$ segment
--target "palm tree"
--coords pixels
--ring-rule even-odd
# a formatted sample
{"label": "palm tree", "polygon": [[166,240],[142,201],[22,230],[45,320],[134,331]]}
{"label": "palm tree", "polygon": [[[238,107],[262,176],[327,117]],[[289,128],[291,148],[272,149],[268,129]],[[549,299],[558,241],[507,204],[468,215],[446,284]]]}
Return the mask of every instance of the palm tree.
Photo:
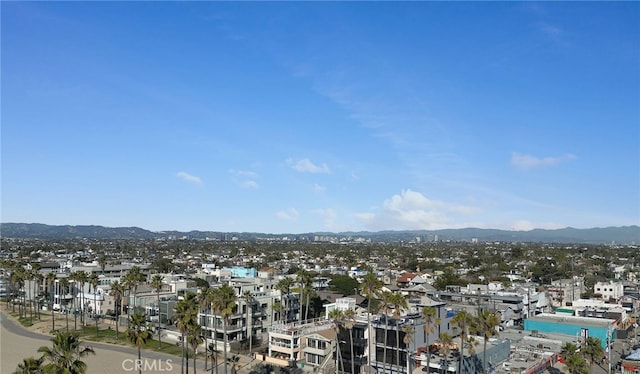
{"label": "palm tree", "polygon": [[336,374],[340,371],[339,365],[342,365],[342,372],[344,372],[344,362],[340,359],[341,353],[339,341],[339,328],[340,324],[343,319],[343,311],[339,309],[332,309],[329,313],[329,319],[333,321],[335,332],[335,338],[336,360]]}
{"label": "palm tree", "polygon": [[106,256],[103,254],[101,254],[98,259],[98,264],[101,269],[102,276],[103,274],[104,276],[104,271],[106,267],[107,262],[106,260]]}
{"label": "palm tree", "polygon": [[[144,281],[146,278],[138,266],[132,266],[127,273],[124,278],[123,282],[126,288],[129,292],[133,291],[133,307],[134,313],[136,308],[136,297],[138,284]],[[130,309],[128,303],[128,310]],[[129,310],[127,314],[129,315]]]}
{"label": "palm tree", "polygon": [[[311,294],[313,290],[312,286],[313,282],[313,276],[306,270],[301,269],[296,272],[296,280],[300,286],[300,290],[301,304],[302,302],[303,296],[307,301],[303,304],[306,305],[304,317],[304,321],[308,319],[309,306]],[[300,319],[302,320],[302,310]]]}
{"label": "palm tree", "polygon": [[249,311],[253,309],[252,306],[255,299],[251,291],[246,290],[242,295],[242,298],[246,305],[246,317],[247,333],[249,340],[249,356],[251,356],[252,350],[252,346],[253,324],[253,318],[249,319]]}
{"label": "palm tree", "polygon": [[578,348],[575,344],[571,343],[565,343],[561,348],[561,354],[564,359],[566,367],[569,371],[570,374],[586,374],[590,372],[589,368],[587,365],[587,363],[580,352],[578,352]]}
{"label": "palm tree", "polygon": [[175,312],[173,317],[177,328],[181,331],[182,351],[181,371],[184,374],[185,361],[188,373],[188,360],[184,360],[187,356],[186,350],[187,336],[187,332],[192,325],[196,323],[195,320],[197,317],[197,308],[193,308],[197,304],[196,295],[191,292],[187,292],[184,297],[184,299],[175,304],[174,308]]}
{"label": "palm tree", "polygon": [[46,281],[49,299],[49,307],[51,311],[52,325],[52,331],[55,331],[55,323],[54,306],[53,308],[54,302],[54,291],[53,289],[55,285],[56,275],[54,272],[49,272],[46,277]]}
{"label": "palm tree", "polygon": [[281,315],[284,309],[283,303],[279,300],[275,300],[272,305],[272,324],[273,324],[276,313],[277,313],[278,317],[278,321],[280,321],[282,316]]}
{"label": "palm tree", "polygon": [[458,373],[462,374],[462,366],[464,359],[464,346],[468,339],[469,333],[469,328],[472,326],[474,317],[465,310],[461,310],[452,318],[451,322],[459,329],[460,343],[460,356],[458,362]]}
{"label": "palm tree", "polygon": [[39,272],[40,264],[34,264],[33,275],[32,275],[34,282],[34,294],[33,296],[35,309],[38,320],[42,319],[41,318],[40,307],[40,286],[43,280],[44,280],[44,276]]}
{"label": "palm tree", "polygon": [[448,362],[447,358],[451,351],[451,346],[453,341],[453,337],[449,334],[442,331],[439,335],[439,340],[441,344],[441,351],[444,357],[444,363],[443,368],[445,374],[448,370]]}
{"label": "palm tree", "polygon": [[[141,347],[145,346],[147,342],[152,336],[149,325],[146,321],[144,315],[140,313],[134,313],[134,315],[130,317],[130,321],[129,326],[126,333],[128,341],[136,346],[138,351],[138,363],[142,362],[141,361]],[[137,365],[139,370],[140,374],[142,373],[142,365]]]}
{"label": "palm tree", "polygon": [[484,374],[487,374],[488,370],[488,364],[486,360],[486,347],[488,342],[491,337],[497,335],[497,331],[496,329],[500,324],[500,319],[497,314],[488,310],[483,310],[478,313],[477,319],[476,330],[483,337],[483,362]]}
{"label": "palm tree", "polygon": [[589,372],[593,372],[592,370],[592,366],[595,361],[600,359],[604,356],[605,352],[602,346],[600,338],[592,337],[588,337],[585,343],[583,353],[585,357],[589,360]]}
{"label": "palm tree", "polygon": [[393,318],[395,319],[396,323],[395,329],[396,333],[396,364],[401,367],[400,360],[400,346],[399,331],[400,329],[399,324],[399,320],[402,312],[408,308],[408,304],[406,298],[402,294],[398,293],[394,293],[391,299],[394,305],[393,314]]}
{"label": "palm tree", "polygon": [[412,352],[410,351],[410,347],[412,340],[413,342],[413,338],[414,332],[415,334],[414,327],[411,325],[404,325],[402,328],[404,335],[403,340],[403,344],[404,342],[407,352],[407,373],[410,373],[410,357]]}
{"label": "palm tree", "polygon": [[121,311],[121,301],[124,294],[124,287],[119,281],[115,281],[111,283],[109,294],[114,298],[115,307],[114,305],[115,310],[115,314],[116,336],[116,340],[118,340],[118,330],[119,322]]}
{"label": "palm tree", "polygon": [[351,368],[351,374],[355,374],[355,365],[354,361],[355,359],[354,350],[353,333],[353,329],[355,325],[356,320],[355,319],[356,315],[355,311],[351,309],[348,309],[342,312],[342,322],[345,328],[349,331],[350,341]]}
{"label": "palm tree", "polygon": [[[205,309],[206,313],[204,319],[203,326],[205,330],[208,328],[208,324],[209,316],[213,317],[213,309],[211,304],[213,295],[213,289],[209,287],[205,287],[207,288],[202,288],[200,293],[198,296],[198,301],[199,307]],[[205,371],[208,371],[208,361],[209,344],[205,334]],[[215,342],[215,329],[212,334]]]}
{"label": "palm tree", "polygon": [[380,289],[382,287],[382,283],[377,279],[374,273],[370,270],[363,278],[363,281],[360,287],[363,293],[367,298],[367,322],[368,344],[368,365],[370,369],[373,358],[372,343],[374,339],[371,327],[371,309],[372,299]]}
{"label": "palm tree", "polygon": [[29,357],[24,359],[22,363],[18,364],[17,370],[12,373],[14,374],[42,374],[44,369],[42,365],[44,360],[42,357],[38,358]]}
{"label": "palm tree", "polygon": [[82,343],[76,333],[62,332],[58,332],[51,340],[53,343],[53,347],[42,346],[37,351],[43,354],[44,360],[49,361],[44,367],[45,372],[50,372],[74,374],[83,374],[87,372],[87,364],[79,359],[91,354],[95,354],[94,350],[89,347],[81,347]]}
{"label": "palm tree", "polygon": [[151,278],[150,284],[152,288],[156,293],[157,298],[158,316],[157,330],[158,334],[158,349],[161,349],[161,339],[160,314],[160,292],[163,287],[163,277],[157,274]]}
{"label": "palm tree", "polygon": [[430,345],[431,347],[430,339],[430,335],[435,332],[435,328],[434,324],[440,324],[439,318],[436,318],[437,310],[433,307],[427,306],[422,308],[422,317],[424,321],[424,330],[426,335],[427,347],[427,367],[430,371],[430,360],[431,356]]}
{"label": "palm tree", "polygon": [[384,290],[379,293],[379,311],[384,317],[385,324],[384,333],[384,340],[383,355],[382,359],[383,365],[386,369],[387,359],[387,348],[388,338],[389,328],[388,330],[389,322],[389,315],[393,308],[392,309],[394,295],[392,292]]}
{"label": "palm tree", "polygon": [[99,281],[98,275],[94,273],[92,273],[88,278],[88,280],[93,290],[93,294],[94,302],[93,310],[95,322],[96,330],[96,336],[99,337],[98,322],[99,315],[98,311],[96,298],[97,288]]}
{"label": "palm tree", "polygon": [[[59,280],[59,288],[58,292],[61,292],[64,296],[66,302],[66,296],[69,291],[69,279],[66,277],[64,277]],[[69,331],[68,308],[68,306],[65,301],[65,309],[64,307],[65,312],[66,328],[67,332]],[[60,299],[60,305],[62,302]],[[61,309],[62,309],[62,305],[61,304]]]}
{"label": "palm tree", "polygon": [[292,278],[288,277],[284,277],[277,282],[275,288],[281,292],[282,296],[283,304],[285,308],[285,323],[289,323],[290,307],[290,303],[288,297],[291,291],[291,288],[294,282]]}
{"label": "palm tree", "polygon": [[204,342],[204,340],[202,337],[202,332],[201,327],[194,319],[194,323],[189,325],[187,332],[187,339],[189,344],[193,350],[193,373],[196,374],[196,358],[197,350],[198,346]]}
{"label": "palm tree", "polygon": [[77,272],[73,272],[69,274],[68,279],[72,281],[74,286],[73,288],[76,295],[73,295],[73,303],[74,309],[73,307],[74,321],[74,331],[78,330],[77,329],[77,312],[76,314],[77,308],[77,292],[78,288],[77,284],[78,284],[79,275]]}
{"label": "palm tree", "polygon": [[220,292],[219,298],[220,296],[220,307],[219,311],[222,318],[223,325],[224,343],[224,349],[223,354],[225,365],[225,374],[227,374],[227,351],[228,341],[227,328],[234,309],[236,305],[237,296],[234,289],[227,284],[223,284],[220,288],[216,289]]}

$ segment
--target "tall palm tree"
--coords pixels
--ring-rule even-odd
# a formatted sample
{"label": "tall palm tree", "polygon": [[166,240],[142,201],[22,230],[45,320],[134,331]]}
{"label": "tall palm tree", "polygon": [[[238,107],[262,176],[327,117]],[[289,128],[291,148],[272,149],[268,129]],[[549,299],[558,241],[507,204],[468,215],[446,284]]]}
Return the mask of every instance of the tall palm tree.
{"label": "tall palm tree", "polygon": [[406,299],[403,294],[398,293],[394,293],[391,300],[394,306],[393,313],[393,317],[396,322],[395,330],[396,334],[396,363],[398,366],[402,366],[400,362],[400,345],[399,332],[400,328],[399,324],[399,320],[402,313],[404,311],[408,308],[408,304]]}
{"label": "tall palm tree", "polygon": [[448,355],[450,354],[451,350],[451,346],[453,342],[453,337],[449,334],[445,332],[441,332],[439,335],[439,340],[441,344],[441,351],[444,357],[444,361],[443,370],[445,374],[448,370]]}
{"label": "tall palm tree", "polygon": [[361,284],[360,287],[363,293],[367,298],[367,322],[368,344],[368,365],[370,369],[373,358],[372,343],[375,339],[372,332],[371,315],[371,310],[372,300],[375,296],[382,286],[382,282],[379,281],[373,272],[370,269],[365,275]]}
{"label": "tall palm tree", "polygon": [[344,363],[341,358],[341,351],[339,341],[339,329],[341,322],[343,319],[343,311],[339,309],[332,309],[329,313],[329,318],[333,323],[334,328],[335,332],[335,338],[336,360],[336,373],[340,372],[340,364],[342,367],[342,372],[344,372]]}
{"label": "tall palm tree", "polygon": [[12,373],[14,374],[42,374],[44,369],[43,367],[44,357],[36,358],[30,357],[23,359],[22,363],[18,364],[17,370]]}
{"label": "tall palm tree", "polygon": [[77,329],[77,315],[78,317],[77,309],[78,311],[77,304],[78,302],[77,298],[78,292],[78,285],[79,273],[75,272],[71,272],[68,277],[69,280],[73,281],[73,288],[74,292],[73,299],[74,328],[74,331],[78,330]]}
{"label": "tall palm tree", "polygon": [[285,323],[288,323],[290,320],[289,316],[291,311],[290,308],[290,303],[289,296],[291,292],[291,288],[294,282],[292,278],[288,277],[284,277],[277,282],[275,288],[281,292],[282,296],[283,305],[285,310]]}
{"label": "tall palm tree", "polygon": [[464,359],[464,346],[468,340],[469,334],[469,330],[473,323],[474,319],[472,315],[465,310],[461,310],[452,318],[451,322],[456,326],[459,331],[460,343],[460,356],[458,362],[458,373],[462,374],[462,367]]}
{"label": "tall palm tree", "polygon": [[76,333],[63,332],[59,332],[51,339],[53,347],[42,346],[38,350],[49,363],[44,366],[45,372],[49,372],[75,374],[83,374],[87,372],[87,366],[85,362],[81,361],[82,358],[90,354],[95,354],[94,350],[88,346],[81,347],[82,343]]}
{"label": "tall palm tree", "polygon": [[348,310],[343,311],[342,316],[342,321],[341,321],[344,326],[349,332],[350,339],[351,371],[352,374],[355,374],[355,365],[354,361],[355,359],[354,350],[353,333],[353,329],[355,325],[356,320],[355,319],[356,315],[355,311],[351,309],[346,309]]}
{"label": "tall palm tree", "polygon": [[[306,305],[304,316],[304,320],[307,320],[308,318],[309,307],[311,294],[313,291],[313,277],[310,272],[301,269],[296,272],[296,280],[300,286],[300,290],[301,304],[303,298],[306,299],[304,305]],[[302,310],[300,319],[302,320]]]}
{"label": "tall palm tree", "polygon": [[[68,277],[64,277],[59,280],[59,284],[58,291],[60,294],[61,292],[64,297],[65,301],[65,305],[64,312],[65,310],[66,329],[67,333],[69,330],[69,323],[68,316],[69,312],[67,303],[66,302],[66,296],[69,291],[69,287],[70,285]],[[62,311],[62,302],[60,299],[61,309]]]}
{"label": "tall palm tree", "polygon": [[32,275],[34,283],[34,292],[33,296],[36,315],[39,321],[41,319],[40,306],[40,286],[45,277],[39,272],[40,264],[35,264],[33,271],[33,275]]}
{"label": "tall palm tree", "polygon": [[488,342],[491,337],[497,335],[497,328],[500,324],[500,319],[496,313],[490,311],[485,309],[479,312],[477,317],[476,328],[477,332],[479,332],[483,338],[483,362],[484,374],[487,374],[488,370],[488,364],[486,360],[486,347]]}
{"label": "tall palm tree", "polygon": [[53,304],[54,306],[54,289],[56,277],[56,274],[53,272],[49,272],[46,277],[46,281],[49,299],[49,307],[51,311],[52,325],[52,331],[55,331],[55,320],[54,309]]}
{"label": "tall palm tree", "polygon": [[407,373],[410,373],[410,357],[412,352],[410,349],[411,342],[413,342],[413,338],[415,331],[414,327],[411,325],[404,325],[402,328],[403,334],[404,332],[403,342],[405,345],[407,352]]}
{"label": "tall palm tree", "polygon": [[204,342],[204,340],[202,337],[202,330],[200,325],[194,319],[194,323],[190,324],[187,331],[187,340],[193,351],[193,373],[196,374],[196,360],[197,350],[198,346]]}
{"label": "tall palm tree", "polygon": [[[136,305],[136,299],[137,289],[138,285],[146,279],[145,275],[143,274],[138,266],[132,266],[127,273],[124,278],[123,282],[130,293],[133,291],[133,310],[135,313]],[[128,310],[131,309],[128,303]]]}
{"label": "tall palm tree", "polygon": [[428,306],[422,307],[422,317],[424,321],[424,330],[426,335],[427,347],[427,367],[430,371],[430,362],[431,356],[430,345],[431,347],[430,339],[430,335],[435,332],[435,323],[439,324],[440,322],[438,318],[436,317],[437,311],[434,307]]}
{"label": "tall palm tree", "polygon": [[246,305],[246,315],[247,335],[249,339],[249,356],[251,356],[252,350],[253,323],[253,317],[250,322],[249,312],[254,308],[252,308],[255,298],[251,291],[247,290],[242,294],[242,298]]}
{"label": "tall palm tree", "polygon": [[87,283],[89,279],[89,275],[84,270],[80,270],[71,274],[75,274],[74,279],[80,287],[80,320],[82,327],[83,333],[85,330],[85,308],[84,291],[84,287],[86,283]]}
{"label": "tall palm tree", "polygon": [[236,306],[237,296],[234,289],[227,284],[223,284],[218,290],[220,293],[220,307],[219,311],[223,322],[224,346],[223,354],[225,366],[225,374],[227,374],[227,362],[228,364],[227,355],[228,338],[227,331],[227,327],[233,314],[234,309]]}
{"label": "tall palm tree", "polygon": [[585,357],[589,360],[589,372],[593,372],[592,370],[592,366],[595,361],[600,359],[604,356],[605,352],[602,346],[600,338],[592,337],[588,337],[585,343],[583,352]]}
{"label": "tall palm tree", "polygon": [[160,291],[162,291],[163,285],[163,277],[157,274],[151,278],[150,286],[151,284],[152,289],[156,292],[158,312],[157,333],[158,331],[158,349],[161,349],[161,339],[160,314]]}
{"label": "tall palm tree", "polygon": [[124,286],[118,281],[112,281],[110,288],[109,293],[114,299],[116,334],[116,340],[118,340],[119,328],[118,330],[120,316],[121,312],[121,304],[122,298],[124,294]]}
{"label": "tall palm tree", "polygon": [[[138,355],[138,363],[141,363],[141,347],[145,346],[149,339],[151,339],[152,335],[150,331],[150,327],[146,320],[144,315],[136,312],[130,318],[129,328],[127,329],[126,333],[128,341],[133,344],[137,347]],[[142,365],[137,365],[139,370],[139,374],[143,373],[142,372]]]}
{"label": "tall palm tree", "polygon": [[589,368],[586,361],[578,351],[578,347],[572,343],[565,343],[561,348],[561,354],[564,359],[565,364],[570,374],[586,374],[590,372]]}
{"label": "tall palm tree", "polygon": [[[204,287],[206,288],[202,288],[200,293],[198,296],[198,303],[200,308],[205,309],[205,315],[204,320],[202,324],[206,331],[208,324],[209,316],[213,317],[212,299],[213,295],[213,288],[209,287]],[[210,344],[207,339],[205,334],[205,371],[208,371],[208,364],[209,348]],[[215,342],[215,329],[212,333]]]}
{"label": "tall palm tree", "polygon": [[88,277],[89,284],[91,285],[93,292],[93,297],[94,301],[93,310],[95,322],[96,330],[96,336],[99,337],[98,322],[98,318],[99,314],[98,312],[96,296],[97,292],[97,287],[99,283],[99,278],[97,274],[93,273]]}
{"label": "tall palm tree", "polygon": [[181,333],[182,349],[182,353],[181,370],[183,374],[185,373],[184,369],[186,365],[188,373],[188,362],[186,350],[187,336],[187,332],[192,325],[196,323],[198,309],[193,307],[197,304],[197,295],[191,292],[187,292],[184,296],[184,299],[181,300],[174,305],[174,316],[173,316],[176,326]]}
{"label": "tall palm tree", "polygon": [[384,341],[382,361],[386,371],[387,357],[388,336],[390,323],[389,320],[389,314],[391,314],[392,310],[394,294],[393,292],[384,290],[384,291],[379,292],[379,311],[384,318],[385,323],[384,332]]}

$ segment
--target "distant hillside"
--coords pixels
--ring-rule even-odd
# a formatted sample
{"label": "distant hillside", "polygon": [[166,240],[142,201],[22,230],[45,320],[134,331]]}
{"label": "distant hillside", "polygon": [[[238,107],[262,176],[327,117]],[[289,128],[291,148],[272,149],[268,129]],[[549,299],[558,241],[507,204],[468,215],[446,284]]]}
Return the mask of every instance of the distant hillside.
{"label": "distant hillside", "polygon": [[479,241],[526,242],[604,244],[631,244],[640,243],[640,226],[633,226],[581,229],[569,228],[550,230],[537,229],[529,231],[512,231],[492,229],[479,229],[475,228],[436,230],[361,232],[348,232],[334,233],[326,232],[291,234],[238,233],[207,231],[197,231],[183,232],[177,231],[155,232],[135,227],[122,227],[112,228],[91,225],[73,226],[68,225],[56,226],[43,224],[9,223],[0,223],[0,235],[5,238],[30,238],[53,239],[89,238],[96,239],[152,239],[172,237],[177,238],[200,239],[210,238],[223,240],[235,237],[241,240],[254,240],[264,238],[279,238],[285,236],[291,238],[306,238],[312,241],[314,236],[328,236],[340,238],[348,237],[369,239],[375,242],[405,242],[414,240],[418,237],[422,242],[436,240],[470,241],[475,238]]}

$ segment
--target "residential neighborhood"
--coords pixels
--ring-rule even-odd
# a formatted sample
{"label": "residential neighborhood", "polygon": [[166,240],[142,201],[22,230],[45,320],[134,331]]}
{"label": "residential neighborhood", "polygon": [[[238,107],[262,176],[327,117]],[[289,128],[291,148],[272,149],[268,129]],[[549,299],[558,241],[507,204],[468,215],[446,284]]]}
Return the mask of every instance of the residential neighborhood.
{"label": "residential neighborhood", "polygon": [[[537,373],[553,368],[569,373],[577,366],[601,373],[633,373],[640,369],[637,329],[640,292],[637,280],[640,273],[638,247],[634,245],[566,245],[533,243],[428,241],[379,243],[356,240],[345,242],[274,240],[263,241],[209,240],[168,237],[160,240],[92,239],[55,240],[2,238],[1,294],[6,310],[17,312],[20,319],[38,319],[41,314],[58,316],[52,330],[94,328],[124,333],[133,315],[143,315],[154,339],[183,348],[183,355],[210,370],[224,370],[232,364],[230,357],[243,357],[245,372],[346,373]],[[599,357],[574,359],[566,347],[586,347],[597,340]],[[185,327],[185,308],[191,311],[191,327]]]}

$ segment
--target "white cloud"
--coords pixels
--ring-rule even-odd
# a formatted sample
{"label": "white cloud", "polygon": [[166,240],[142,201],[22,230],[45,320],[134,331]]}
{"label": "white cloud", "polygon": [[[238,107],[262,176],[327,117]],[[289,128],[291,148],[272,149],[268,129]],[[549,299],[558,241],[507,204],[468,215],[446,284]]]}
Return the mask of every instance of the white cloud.
{"label": "white cloud", "polygon": [[516,220],[512,225],[511,230],[520,231],[529,231],[535,229],[559,229],[567,226],[556,223],[548,222],[536,223],[526,220]]}
{"label": "white cloud", "polygon": [[326,187],[318,184],[314,184],[313,187],[313,191],[316,193],[324,193],[326,191]]}
{"label": "white cloud", "polygon": [[511,164],[518,169],[523,170],[527,170],[546,167],[553,166],[562,162],[574,160],[577,157],[571,154],[566,154],[561,156],[555,157],[549,157],[539,158],[534,156],[521,154],[513,151],[511,159]]}
{"label": "white cloud", "polygon": [[281,211],[276,212],[275,215],[278,218],[284,220],[293,220],[297,219],[299,215],[298,211],[294,208],[288,208],[288,209]]}
{"label": "white cloud", "polygon": [[176,176],[189,183],[200,185],[202,184],[202,180],[198,177],[190,174],[186,172],[177,172]]}
{"label": "white cloud", "polygon": [[230,168],[229,172],[233,177],[234,182],[238,185],[243,188],[252,189],[256,189],[260,187],[256,180],[258,178],[258,174],[252,171],[236,170]]}
{"label": "white cloud", "polygon": [[426,229],[430,230],[447,228],[458,226],[454,222],[454,218],[466,217],[480,213],[480,209],[474,207],[448,203],[429,199],[420,193],[410,190],[405,190],[399,195],[395,195],[384,201],[382,207],[373,212],[360,213],[355,216],[370,230],[412,230]]}
{"label": "white cloud", "polygon": [[336,222],[337,212],[333,209],[327,208],[329,209],[316,209],[311,212],[318,215],[320,215],[323,219],[323,226],[327,229],[336,229],[337,227]]}
{"label": "white cloud", "polygon": [[329,174],[330,170],[328,166],[324,162],[320,167],[307,158],[298,160],[288,159],[287,158],[286,162],[291,168],[299,172],[314,173],[324,173]]}

